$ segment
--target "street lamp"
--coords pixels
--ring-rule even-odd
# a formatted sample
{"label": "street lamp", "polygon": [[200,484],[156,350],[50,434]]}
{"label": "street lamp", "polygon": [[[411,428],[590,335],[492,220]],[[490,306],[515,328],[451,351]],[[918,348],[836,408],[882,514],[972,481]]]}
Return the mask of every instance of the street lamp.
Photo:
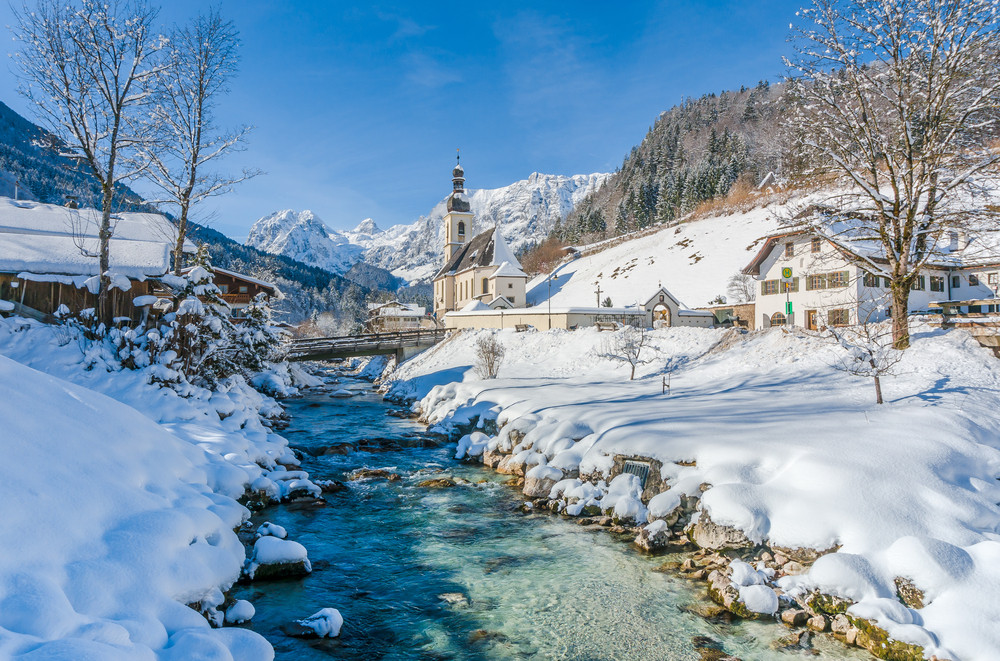
{"label": "street lamp", "polygon": [[548,293],[547,297],[548,311],[548,329],[551,330],[551,280],[553,273],[551,271],[547,278],[547,283]]}

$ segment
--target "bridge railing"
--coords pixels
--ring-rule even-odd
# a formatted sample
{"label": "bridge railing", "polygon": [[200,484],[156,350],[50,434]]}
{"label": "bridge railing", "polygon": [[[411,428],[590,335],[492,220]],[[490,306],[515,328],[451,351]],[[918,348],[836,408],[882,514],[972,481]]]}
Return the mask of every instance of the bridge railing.
{"label": "bridge railing", "polygon": [[293,340],[286,345],[286,355],[291,358],[336,351],[410,347],[425,344],[434,344],[443,339],[448,331],[444,329],[422,329],[420,330],[364,334],[348,336],[340,336],[313,338],[304,338]]}

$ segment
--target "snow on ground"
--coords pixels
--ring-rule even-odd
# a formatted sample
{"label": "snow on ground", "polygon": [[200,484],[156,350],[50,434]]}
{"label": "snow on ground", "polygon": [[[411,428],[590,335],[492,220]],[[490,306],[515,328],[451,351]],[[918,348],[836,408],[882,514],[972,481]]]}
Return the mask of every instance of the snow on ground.
{"label": "snow on ground", "polygon": [[792,215],[793,210],[811,202],[815,196],[804,196],[787,205],[772,204],[743,213],[701,219],[621,242],[605,249],[573,260],[554,270],[550,284],[544,274],[528,282],[527,300],[532,306],[545,303],[551,286],[553,306],[591,306],[596,304],[596,284],[600,285],[600,298],[610,297],[614,306],[620,307],[645,302],[660,283],[688,307],[705,306],[719,294],[725,296],[728,279],[750,262],[759,247],[757,239],[779,230],[781,218]]}
{"label": "snow on ground", "polygon": [[[76,339],[67,330],[18,319],[0,319],[0,382],[6,385],[0,403],[4,462],[0,467],[0,516],[6,532],[0,555],[0,658],[63,659],[272,659],[274,651],[260,635],[241,629],[210,629],[206,618],[185,604],[198,603],[209,609],[222,604],[222,594],[238,577],[246,553],[233,530],[249,513],[235,501],[249,484],[278,497],[293,490],[318,491],[301,471],[287,470],[277,463],[296,464],[286,441],[263,425],[258,413],[274,413],[278,404],[238,381],[225,393],[192,388],[188,398],[148,383],[145,371],[111,371],[98,356],[85,357]],[[243,620],[252,609],[241,605],[232,617]]]}
{"label": "snow on ground", "polygon": [[[808,574],[786,582],[786,590],[818,588],[859,602],[852,612],[876,620],[896,638],[924,646],[928,654],[964,661],[1000,658],[1000,513],[1000,440],[994,420],[1000,401],[1000,362],[963,331],[942,332],[919,327],[897,375],[884,378],[885,406],[875,406],[872,381],[835,370],[842,350],[827,336],[774,329],[738,337],[734,331],[682,328],[652,331],[655,361],[638,367],[636,381],[628,381],[628,368],[600,356],[610,334],[594,331],[498,332],[507,352],[498,380],[482,381],[473,372],[475,338],[488,331],[466,332],[402,365],[391,377],[388,396],[415,399],[425,418],[446,428],[478,416],[498,419],[500,443],[516,427],[535,443],[524,462],[607,475],[613,454],[650,456],[664,462],[663,476],[671,488],[649,503],[649,517],[665,516],[685,494],[698,495],[703,482],[710,485],[699,505],[716,523],[738,527],[752,540],[793,548],[840,549],[817,562]],[[916,611],[902,606],[895,598],[894,577],[910,578],[926,595],[925,607]],[[667,364],[672,369],[669,395],[660,394]]]}

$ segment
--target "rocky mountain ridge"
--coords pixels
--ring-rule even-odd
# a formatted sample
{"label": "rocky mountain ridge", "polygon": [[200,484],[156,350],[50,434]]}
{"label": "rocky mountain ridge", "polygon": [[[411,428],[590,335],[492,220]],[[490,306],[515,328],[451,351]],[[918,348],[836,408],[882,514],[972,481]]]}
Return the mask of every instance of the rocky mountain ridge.
{"label": "rocky mountain ridge", "polygon": [[[269,253],[283,255],[341,275],[360,262],[384,269],[411,283],[427,282],[440,265],[444,241],[445,197],[426,215],[407,225],[397,225],[382,231],[370,217],[348,232],[330,229],[313,211],[279,211],[258,219],[250,229],[247,244]],[[466,192],[476,218],[469,231],[471,236],[491,227],[499,227],[513,250],[521,252],[541,240],[585,197],[597,191],[611,175],[603,173],[569,176],[534,173],[527,178],[498,189],[471,189]]]}

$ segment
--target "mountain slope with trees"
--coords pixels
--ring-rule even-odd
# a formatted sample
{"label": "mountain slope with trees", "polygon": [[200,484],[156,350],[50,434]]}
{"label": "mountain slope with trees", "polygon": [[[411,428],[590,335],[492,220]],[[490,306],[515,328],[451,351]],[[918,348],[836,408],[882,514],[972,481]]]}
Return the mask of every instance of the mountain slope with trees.
{"label": "mountain slope with trees", "polygon": [[757,86],[689,99],[661,114],[642,141],[626,157],[622,165],[603,187],[587,196],[554,228],[553,237],[569,243],[591,242],[646,228],[658,223],[670,223],[708,201],[724,196],[737,189],[753,189],[768,173],[789,174],[793,164],[788,155],[787,142],[777,124],[787,105],[782,86],[761,81]]}

